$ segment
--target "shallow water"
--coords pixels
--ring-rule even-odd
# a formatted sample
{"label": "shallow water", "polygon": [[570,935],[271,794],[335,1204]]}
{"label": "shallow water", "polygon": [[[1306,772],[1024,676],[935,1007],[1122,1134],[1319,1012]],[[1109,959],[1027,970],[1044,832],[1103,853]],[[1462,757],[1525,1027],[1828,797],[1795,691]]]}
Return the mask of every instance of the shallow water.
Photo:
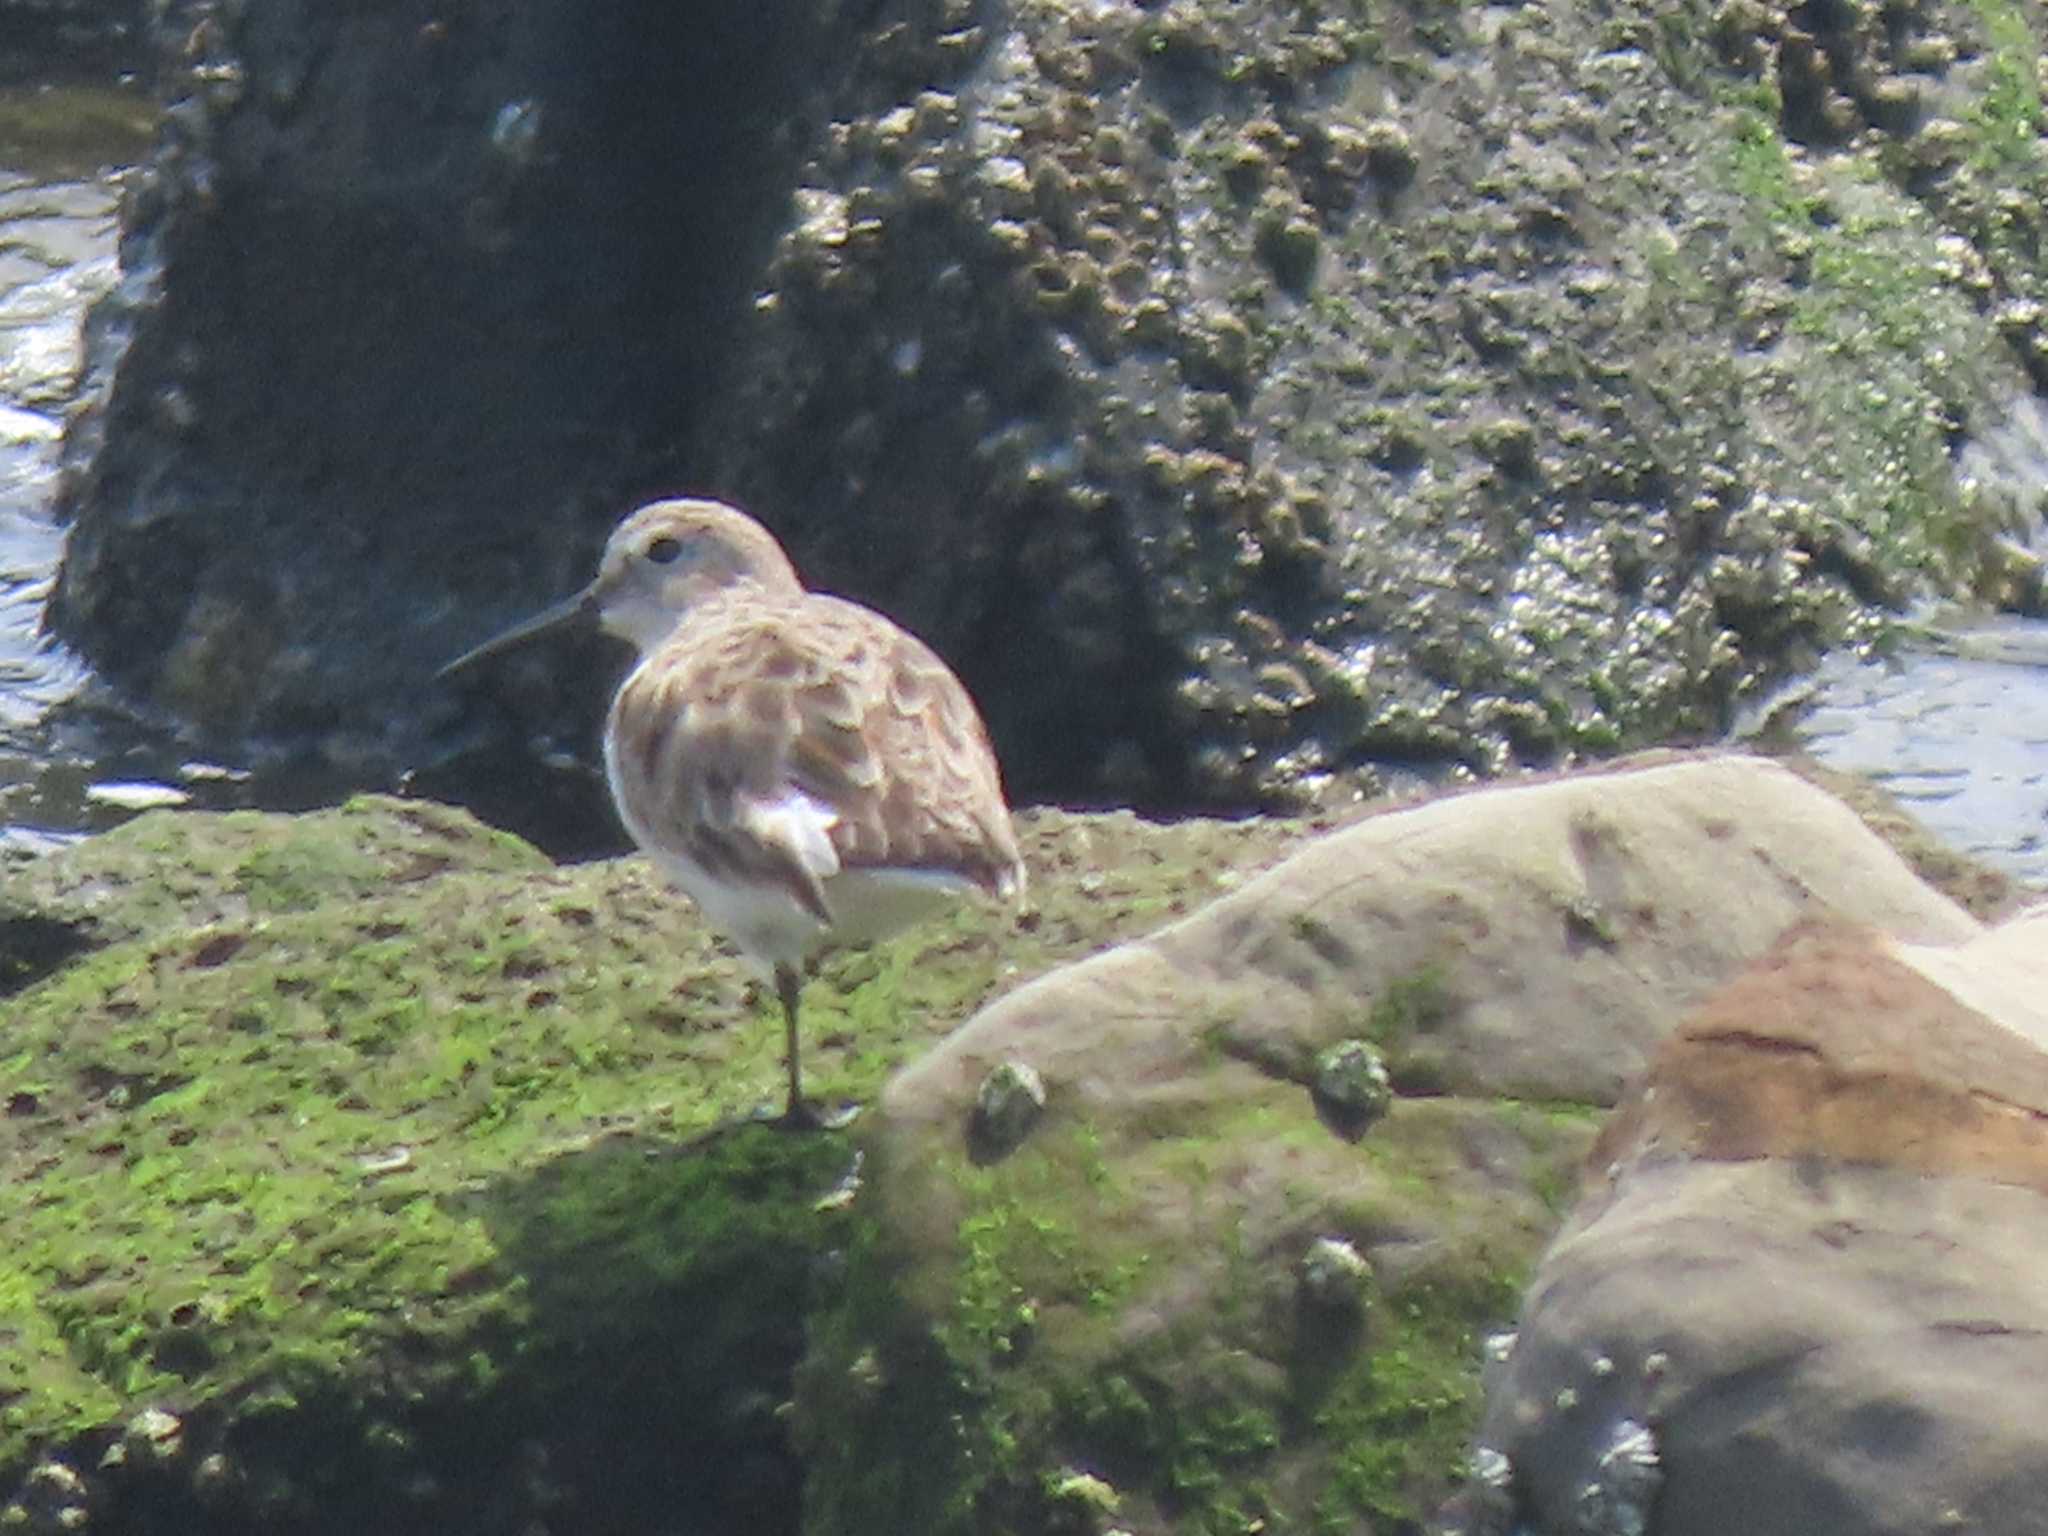
{"label": "shallow water", "polygon": [[65,418],[75,399],[80,368],[79,324],[86,306],[114,280],[114,191],[100,182],[46,182],[0,168],[0,732],[34,725],[56,703],[75,695],[86,674],[74,659],[38,640],[41,609],[63,541],[50,512]]}
{"label": "shallow water", "polygon": [[[2040,887],[2048,888],[2048,621],[2008,616],[1952,621],[1930,620],[1895,658],[1878,663],[1837,655],[1799,687],[1804,702],[1793,731],[1819,760],[1839,770],[1867,775],[1883,785],[1932,832],[1953,846]],[[2048,489],[2048,405],[2030,398],[2014,403],[2005,422],[1964,450],[1958,474],[2017,506],[2042,508]],[[2028,538],[2035,553],[2048,555],[2048,522],[2037,513]]]}
{"label": "shallow water", "polygon": [[1810,705],[1794,730],[1814,755],[1828,766],[1873,777],[1945,843],[2048,889],[2048,623],[2006,618],[1953,633],[1940,649],[1914,650],[1887,664],[1832,658],[1813,681]]}
{"label": "shallow water", "polygon": [[0,844],[35,847],[130,814],[93,792],[105,757],[118,761],[127,751],[117,734],[99,734],[87,709],[58,718],[59,706],[76,705],[91,676],[80,661],[41,635],[41,615],[62,550],[63,532],[52,514],[64,425],[79,403],[82,322],[86,309],[118,277],[116,215],[124,169],[147,149],[148,102],[133,86],[0,85]]}

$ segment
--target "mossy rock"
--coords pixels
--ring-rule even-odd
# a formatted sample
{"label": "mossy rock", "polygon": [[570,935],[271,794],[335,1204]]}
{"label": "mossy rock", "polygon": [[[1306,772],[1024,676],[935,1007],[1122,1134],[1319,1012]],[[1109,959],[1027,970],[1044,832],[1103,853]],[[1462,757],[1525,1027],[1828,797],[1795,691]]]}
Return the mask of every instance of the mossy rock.
{"label": "mossy rock", "polygon": [[[457,1517],[476,1530],[793,1529],[798,1485],[779,1413],[818,1273],[859,1240],[859,1205],[834,1196],[856,1161],[844,1135],[791,1136],[748,1122],[778,1098],[781,1026],[740,967],[637,859],[562,868],[456,810],[367,797],[308,816],[158,812],[13,874],[0,897],[17,989],[0,1006],[0,1152],[14,1192],[0,1252],[0,1505],[39,1459],[53,1456],[83,1477],[94,1530],[446,1530]],[[807,1085],[826,1102],[871,1100],[883,1078],[1008,984],[1187,910],[1305,834],[1299,823],[1146,827],[1133,817],[1024,819],[1034,896],[1024,912],[965,907],[889,946],[839,958],[806,994]],[[121,1427],[147,1408],[177,1415],[176,1435],[128,1456]]]}
{"label": "mossy rock", "polygon": [[[751,1121],[779,1101],[781,1025],[739,966],[637,859],[564,867],[446,807],[373,797],[307,816],[159,812],[10,875],[0,894],[17,989],[0,1002],[0,1151],[13,1189],[0,1260],[0,1494],[44,1503],[73,1486],[96,1531],[503,1531],[796,1530],[1237,1530],[1252,1519],[1395,1523],[1423,1512],[1455,1475],[1474,1410],[1481,1334],[1509,1316],[1522,1275],[1565,1202],[1597,1108],[1537,1094],[1476,1090],[1456,1041],[1473,1000],[1455,965],[1401,958],[1322,901],[1245,950],[1206,941],[1174,962],[1205,994],[1193,1087],[1115,1113],[1049,1072],[1046,1118],[1004,1157],[943,1137],[915,1151],[874,1111],[843,1133],[792,1137]],[[806,993],[807,1082],[826,1103],[873,1101],[898,1068],[936,1058],[956,1024],[1049,971],[1185,916],[1232,922],[1216,900],[1332,822],[1180,823],[1036,813],[1020,818],[1033,896],[1014,913],[976,906],[828,967]],[[1332,1133],[1311,1093],[1317,1047],[1361,1035],[1386,1051],[1400,1097],[1356,1145]],[[1302,1013],[1257,970],[1358,963],[1393,967],[1344,1005]],[[1371,1255],[1354,1310],[1305,1302],[1298,1267],[1325,1237]],[[1628,964],[1623,952],[1580,941],[1573,965]]]}
{"label": "mossy rock", "polygon": [[[1422,1519],[1463,1474],[1485,1331],[1511,1323],[1524,1279],[1574,1187],[1574,1170],[1599,1121],[1594,1107],[1406,1099],[1360,1149],[1321,1124],[1307,1093],[1221,1062],[1215,1091],[1138,1122],[1077,1114],[993,1167],[945,1156],[917,1170],[903,1201],[930,1202],[922,1241],[902,1242],[904,1215],[865,1234],[854,1255],[855,1279],[821,1315],[798,1395],[808,1530],[1045,1533],[1075,1529],[1065,1480],[1090,1477],[1114,1493],[1117,1525],[1136,1531],[1232,1532]],[[1305,1292],[1301,1264],[1326,1236],[1406,1254],[1367,1283],[1356,1312],[1333,1312]],[[884,1186],[905,1172],[882,1162],[874,1175]]]}
{"label": "mossy rock", "polygon": [[[1767,951],[1787,926],[1828,910],[1933,943],[1975,935],[1976,921],[1927,884],[1858,817],[1777,763],[1664,753],[1608,774],[1572,775],[1387,810],[1320,841],[1189,918],[1007,994],[891,1080],[865,1142],[876,1199],[842,1285],[824,1297],[796,1397],[810,1531],[893,1529],[998,1536],[1120,1529],[1137,1534],[1419,1529],[1460,1481],[1478,1406],[1486,1335],[1513,1327],[1525,1278],[1575,1192],[1579,1166],[1606,1107],[1685,1010]],[[1044,1085],[1044,1111],[1016,1143],[990,1147],[973,1134],[982,1083],[1028,1066]],[[1325,1083],[1332,1054],[1384,1062],[1393,1093],[1383,1115],[1344,1115]],[[1327,1269],[1333,1251],[1364,1261],[1336,1306]]]}

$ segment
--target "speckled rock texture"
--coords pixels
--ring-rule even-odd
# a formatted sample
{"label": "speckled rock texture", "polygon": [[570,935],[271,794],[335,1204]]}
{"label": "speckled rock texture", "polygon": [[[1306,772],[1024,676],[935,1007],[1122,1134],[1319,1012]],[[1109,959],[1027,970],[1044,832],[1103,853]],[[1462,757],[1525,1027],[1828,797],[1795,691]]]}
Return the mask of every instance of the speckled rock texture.
{"label": "speckled rock texture", "polygon": [[[870,1147],[887,1240],[900,1256],[888,1287],[820,1329],[797,1396],[812,1499],[831,1529],[873,1529],[894,1501],[930,1494],[903,1523],[934,1531],[1063,1529],[1041,1495],[1065,1471],[1088,1470],[1118,1491],[1117,1524],[1138,1533],[1271,1527],[1397,1529],[1426,1515],[1456,1482],[1477,1404],[1482,1331],[1507,1324],[1529,1267],[1570,1191],[1557,1176],[1683,1010],[1765,953],[1788,924],[1839,913],[1921,942],[1960,942],[1981,931],[1844,808],[1778,765],[1707,757],[1450,797],[1343,828],[1178,924],[1012,991],[893,1078]],[[991,1151],[974,1136],[980,1085],[1006,1064],[1032,1069],[1044,1088],[1044,1111],[1015,1145]],[[1394,1096],[1368,1124],[1347,1123],[1323,1088],[1328,1055],[1345,1040],[1367,1042],[1384,1060]],[[1355,1257],[1336,1286],[1330,1254]]]}
{"label": "speckled rock texture", "polygon": [[[408,767],[510,808],[557,787],[587,804],[603,660],[579,648],[536,651],[463,693],[429,683],[434,663],[580,579],[609,524],[638,496],[690,487],[739,498],[780,533],[813,583],[874,602],[931,639],[978,693],[1019,793],[1180,806],[1248,802],[1408,774],[1478,773],[1721,729],[1746,702],[1824,647],[1866,638],[1898,599],[1971,587],[2025,607],[2039,581],[2002,539],[2038,519],[1997,449],[2005,407],[2047,372],[2038,10],[2011,0],[1903,0],[1878,11],[1734,0],[1613,9],[1574,1],[1484,7],[1329,0],[898,0],[693,6],[180,0],[159,29],[180,99],[128,218],[130,279],[96,324],[113,367],[106,407],[75,434],[77,529],[50,617],[120,688],[221,752],[306,755],[360,781]],[[478,761],[526,767],[494,783]]]}
{"label": "speckled rock texture", "polygon": [[2048,1218],[2048,908],[2037,908],[1962,946],[1907,946],[1868,929],[1808,925],[1683,1022],[1594,1147],[1580,1204],[1535,1274],[1516,1343],[1489,1383],[1480,1464],[1493,1472],[1452,1526],[1471,1532],[1806,1536],[1959,1530],[2016,1536],[2048,1525],[2048,1305],[2039,1256]]}

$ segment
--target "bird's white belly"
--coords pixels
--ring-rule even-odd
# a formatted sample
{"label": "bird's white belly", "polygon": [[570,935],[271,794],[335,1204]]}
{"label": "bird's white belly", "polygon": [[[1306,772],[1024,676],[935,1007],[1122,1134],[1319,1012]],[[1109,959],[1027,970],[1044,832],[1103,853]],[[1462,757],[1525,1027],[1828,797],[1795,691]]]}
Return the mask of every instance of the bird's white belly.
{"label": "bird's white belly", "polygon": [[748,958],[768,972],[778,965],[799,966],[824,949],[875,941],[928,916],[974,886],[967,877],[945,870],[893,868],[841,869],[828,834],[836,817],[829,809],[794,791],[766,808],[770,818],[787,818],[793,825],[792,845],[809,853],[806,863],[818,873],[833,923],[826,925],[779,886],[742,880],[724,881],[683,855],[651,825],[625,783],[618,754],[616,725],[605,732],[604,757],[613,800],[629,833],[670,879],[696,902],[709,924],[731,939]]}
{"label": "bird's white belly", "polygon": [[921,870],[883,869],[843,871],[821,882],[834,921],[829,928],[777,886],[719,881],[691,861],[659,848],[648,849],[659,868],[698,905],[710,925],[730,937],[746,956],[767,971],[778,965],[798,966],[822,950],[879,940],[938,911],[971,888],[971,882],[953,874]]}

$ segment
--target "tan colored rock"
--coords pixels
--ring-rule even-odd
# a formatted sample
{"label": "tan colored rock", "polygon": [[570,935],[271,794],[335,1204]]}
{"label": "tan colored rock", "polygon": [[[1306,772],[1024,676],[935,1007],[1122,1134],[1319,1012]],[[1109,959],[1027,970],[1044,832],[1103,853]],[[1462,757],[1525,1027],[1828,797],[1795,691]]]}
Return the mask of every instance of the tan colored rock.
{"label": "tan colored rock", "polygon": [[[1948,949],[1896,946],[1866,929],[1802,931],[1689,1018],[1659,1054],[1646,1085],[1606,1126],[1593,1155],[1610,1160],[1610,1184],[1641,1160],[1686,1157],[1715,1161],[1785,1158],[1867,1163],[1927,1174],[1969,1174],[2048,1190],[2048,1058],[2041,998],[2016,990],[2018,969],[2032,970],[2037,995],[2048,982],[2048,925],[2031,918],[1973,943]],[[2009,1027],[1986,1009],[2014,1008],[2017,1024]],[[2013,935],[2034,945],[2022,960]],[[1992,969],[1995,954],[2019,963]]]}
{"label": "tan colored rock", "polygon": [[1041,1072],[1053,1100],[1134,1101],[1163,1091],[1213,1044],[1240,1058],[1293,1062],[1371,1022],[1376,1001],[1396,1084],[1611,1103],[1677,1014],[1767,950],[1791,923],[1833,913],[1918,941],[1955,942],[1979,931],[1971,917],[1925,886],[1847,808],[1780,766],[1760,758],[1710,757],[1461,795],[1375,817],[1320,842],[1228,898],[1149,938],[1049,976],[1000,1000],[894,1081],[885,1102],[892,1121],[956,1121],[985,1072],[1011,1054]]}
{"label": "tan colored rock", "polygon": [[[1423,1514],[1440,1500],[1477,1406],[1481,1332],[1508,1323],[1523,1280],[1552,1234],[1600,1118],[1678,1019],[1799,923],[1843,915],[1929,945],[1976,937],[1977,922],[1927,887],[1845,806],[1771,761],[1665,755],[1652,764],[1478,791],[1386,813],[1337,832],[1173,926],[1018,988],[892,1079],[868,1133],[872,1189],[893,1257],[888,1292],[910,1315],[834,1341],[807,1365],[798,1419],[821,1486],[865,1485],[886,1449],[848,1441],[845,1416],[861,1411],[866,1351],[895,1377],[970,1381],[991,1425],[958,1434],[996,1434],[1028,1484],[1065,1466],[1117,1466],[1123,1529],[1159,1533],[1196,1524],[1164,1469],[1211,1468],[1223,1487],[1271,1488],[1273,1522],[1306,1521],[1338,1480],[1355,1507]],[[1160,1442],[1134,1462],[1115,1437],[1127,1411],[1099,1398],[1141,1381],[1152,1425],[1204,1425],[1220,1415],[1261,1446],[1222,1467],[1207,1450]],[[1660,1477],[1652,1438],[1630,1433],[1593,1448],[1601,1484],[1580,1514],[1622,1520]],[[995,1149],[973,1134],[980,1085],[1006,1063],[1038,1074],[1045,1108],[1014,1144]],[[1358,1307],[1324,1306],[1331,1257],[1357,1257]],[[902,1340],[941,1339],[942,1365]],[[1391,1096],[1367,1090],[1383,1060]],[[1364,1095],[1332,1089],[1348,1072]]]}
{"label": "tan colored rock", "polygon": [[1896,951],[1900,960],[1991,1021],[2027,1035],[2037,1046],[2048,1051],[2048,988],[2043,985],[2043,957],[2048,955],[2048,906],[2035,906],[1990,931],[1978,940],[1960,948],[1902,945]]}
{"label": "tan colored rock", "polygon": [[1847,1536],[1899,1531],[2037,1532],[2048,1528],[2048,1200],[2048,908],[2037,908],[1962,946],[1906,945],[1869,929],[1808,925],[1683,1022],[1595,1145],[1582,1203],[1537,1270],[1515,1349],[1490,1382],[1480,1461],[1497,1470],[1467,1516],[1473,1531],[1580,1528],[1606,1447],[1648,1426],[1657,1470],[1634,1514],[1653,1509],[1658,1536]]}

